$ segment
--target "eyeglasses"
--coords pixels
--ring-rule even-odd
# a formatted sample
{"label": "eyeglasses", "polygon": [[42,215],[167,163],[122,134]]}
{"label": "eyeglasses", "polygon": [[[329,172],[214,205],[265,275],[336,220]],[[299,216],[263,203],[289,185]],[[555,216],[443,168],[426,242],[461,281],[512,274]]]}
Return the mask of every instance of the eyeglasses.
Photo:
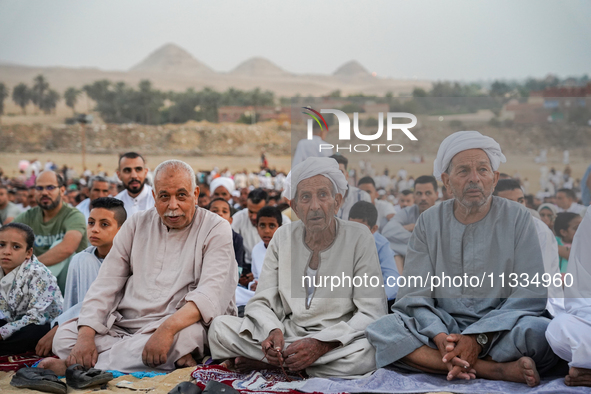
{"label": "eyeglasses", "polygon": [[59,187],[54,185],[49,185],[47,186],[35,186],[35,190],[41,192],[45,189],[50,192]]}

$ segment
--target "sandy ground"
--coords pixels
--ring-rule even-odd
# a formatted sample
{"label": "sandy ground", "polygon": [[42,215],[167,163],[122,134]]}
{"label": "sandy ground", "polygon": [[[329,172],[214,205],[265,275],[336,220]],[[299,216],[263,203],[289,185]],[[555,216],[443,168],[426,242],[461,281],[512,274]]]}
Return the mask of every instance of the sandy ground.
{"label": "sandy ground", "polygon": [[[172,158],[176,158],[185,161],[197,170],[211,170],[215,165],[221,169],[227,167],[233,172],[245,169],[251,171],[259,169],[260,160],[258,156],[245,157],[227,156],[173,156],[149,156],[147,159],[149,167],[153,169],[161,162]],[[390,175],[395,175],[401,167],[406,169],[410,175],[418,176],[432,173],[432,165],[435,155],[424,155],[424,163],[412,163],[412,155],[403,153],[393,154],[375,154],[369,157],[376,174],[382,174],[385,168],[389,169]],[[80,173],[83,171],[81,154],[33,153],[1,153],[0,158],[0,166],[8,176],[16,176],[18,161],[24,159],[30,160],[35,158],[44,163],[50,159],[60,166],[67,164]],[[534,156],[507,154],[507,163],[501,164],[500,171],[513,176],[518,173],[523,181],[526,177],[529,181],[528,193],[538,192],[541,165],[534,163]],[[117,164],[117,155],[86,155],[86,167],[95,171],[100,162],[109,175],[113,173]],[[580,179],[590,163],[581,157],[571,157],[570,165],[575,179]],[[268,160],[271,167],[280,170],[288,171],[290,167],[291,156],[275,156],[267,155]],[[554,167],[559,170],[563,170],[565,166],[561,163],[562,155],[557,154],[549,156],[548,168]],[[350,161],[349,168],[359,169],[359,158],[349,156]],[[368,159],[364,155],[358,157]]]}

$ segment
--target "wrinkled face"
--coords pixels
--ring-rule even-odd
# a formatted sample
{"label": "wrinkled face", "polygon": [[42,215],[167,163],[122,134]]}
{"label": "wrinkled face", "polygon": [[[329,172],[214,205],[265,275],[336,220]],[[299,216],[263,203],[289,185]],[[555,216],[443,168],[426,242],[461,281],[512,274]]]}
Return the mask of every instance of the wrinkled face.
{"label": "wrinkled face", "polygon": [[525,206],[526,205],[523,191],[519,188],[520,189],[507,190],[498,192],[497,195],[500,197],[505,198],[509,200],[517,202]]}
{"label": "wrinkled face", "polygon": [[119,163],[119,167],[117,174],[124,186],[131,194],[139,194],[143,189],[148,171],[143,160],[139,157],[132,159],[123,157]]}
{"label": "wrinkled face", "polygon": [[414,195],[412,194],[405,195],[401,194],[398,201],[401,208],[403,208],[414,205]]}
{"label": "wrinkled face", "polygon": [[113,240],[119,229],[118,223],[116,221],[114,212],[110,210],[102,208],[93,208],[90,212],[87,224],[87,230],[88,238],[91,244],[96,247],[100,247],[110,245],[112,244]]}
{"label": "wrinkled face", "polygon": [[32,256],[33,252],[33,248],[27,250],[25,235],[21,230],[10,228],[1,232],[0,233],[0,266],[4,272],[5,275],[12,271],[26,260]]}
{"label": "wrinkled face", "polygon": [[332,224],[335,219],[334,217],[338,210],[342,202],[342,197],[339,193],[333,196],[334,191],[334,187],[331,181],[326,177],[322,175],[318,175],[301,181],[297,186],[297,190],[296,195],[292,203],[297,216],[301,219],[305,226],[307,231],[314,232],[326,231]]}
{"label": "wrinkled face", "polygon": [[92,201],[98,198],[104,197],[108,197],[109,195],[109,182],[102,182],[94,181],[92,187],[90,191],[90,201]]}
{"label": "wrinkled face", "polygon": [[414,202],[418,205],[420,214],[434,205],[438,197],[437,193],[434,188],[433,184],[429,183],[424,184],[414,184]]}
{"label": "wrinkled face", "polygon": [[5,205],[9,202],[8,197],[8,193],[7,189],[1,188],[0,189],[0,206],[4,206]]}
{"label": "wrinkled face", "polygon": [[57,179],[54,173],[46,172],[40,174],[36,181],[35,191],[36,189],[36,202],[39,207],[44,210],[52,210],[59,206],[61,202],[61,195],[64,191],[65,187],[58,187]]}
{"label": "wrinkled face", "polygon": [[223,201],[213,201],[215,202],[211,203],[210,210],[211,212],[216,214],[231,223],[232,221],[230,208],[228,203]]}
{"label": "wrinkled face", "polygon": [[480,149],[470,149],[459,153],[453,157],[450,167],[450,174],[442,173],[442,179],[447,189],[451,191],[454,197],[460,204],[469,209],[483,206],[490,200],[493,191],[499,179],[499,171],[493,171],[488,157],[484,151]]}
{"label": "wrinkled face", "polygon": [[185,227],[191,223],[196,209],[196,204],[199,193],[199,186],[192,190],[191,178],[189,174],[184,171],[174,171],[170,169],[159,172],[158,176],[154,181],[155,187],[153,191],[156,209],[161,218],[163,223],[170,229],[180,229]]}
{"label": "wrinkled face", "polygon": [[568,197],[566,193],[562,192],[558,192],[556,195],[556,205],[557,205],[562,209],[567,210],[572,205],[573,201],[570,197]]}
{"label": "wrinkled face", "polygon": [[251,223],[255,228],[257,225],[257,215],[258,211],[266,205],[266,202],[263,200],[258,203],[259,204],[254,204],[252,200],[248,199],[247,201],[247,205],[248,215]]}
{"label": "wrinkled face", "polygon": [[377,192],[374,185],[370,183],[366,183],[359,185],[358,188],[365,191],[370,195],[373,204],[374,203],[375,205],[375,200],[377,196],[378,193]]}
{"label": "wrinkled face", "polygon": [[265,246],[267,247],[278,227],[277,219],[269,217],[260,217],[257,226],[257,230],[259,235],[263,241]]}
{"label": "wrinkled face", "polygon": [[560,230],[560,235],[564,243],[572,243],[576,232],[582,220],[581,216],[577,216],[570,221],[569,224],[568,228],[565,230]]}
{"label": "wrinkled face", "polygon": [[230,192],[224,187],[223,186],[219,186],[214,190],[212,198],[222,198],[227,201],[229,201],[231,198],[232,197]]}
{"label": "wrinkled face", "polygon": [[544,208],[539,213],[541,220],[551,229],[553,229],[554,225],[554,219],[552,211],[550,209]]}

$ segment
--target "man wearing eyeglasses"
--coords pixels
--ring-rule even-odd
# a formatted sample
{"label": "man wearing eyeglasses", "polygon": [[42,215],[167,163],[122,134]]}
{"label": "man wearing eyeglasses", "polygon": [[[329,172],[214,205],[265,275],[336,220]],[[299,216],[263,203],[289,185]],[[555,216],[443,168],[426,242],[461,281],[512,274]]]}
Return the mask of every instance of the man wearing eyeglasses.
{"label": "man wearing eyeglasses", "polygon": [[129,152],[120,156],[119,165],[117,172],[118,177],[124,185],[125,189],[115,197],[123,202],[128,218],[137,212],[146,210],[152,208],[155,203],[152,193],[152,187],[145,184],[148,169],[145,165],[145,160],[141,155],[135,152]]}
{"label": "man wearing eyeglasses", "polygon": [[37,207],[32,208],[16,217],[13,221],[26,224],[32,228],[35,234],[34,253],[38,260],[47,266],[57,278],[60,289],[64,293],[66,279],[70,258],[73,254],[83,251],[87,246],[86,223],[84,216],[79,210],[64,203],[63,198],[65,187],[62,177],[53,171],[44,171],[37,177],[35,187],[35,199],[37,203]]}

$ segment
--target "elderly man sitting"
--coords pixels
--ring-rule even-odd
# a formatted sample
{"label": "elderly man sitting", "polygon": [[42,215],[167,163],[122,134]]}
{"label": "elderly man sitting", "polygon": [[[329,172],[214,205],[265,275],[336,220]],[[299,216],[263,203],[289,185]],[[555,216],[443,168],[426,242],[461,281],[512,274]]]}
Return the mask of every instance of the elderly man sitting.
{"label": "elderly man sitting", "polygon": [[[367,227],[358,223],[345,221],[335,218],[348,183],[332,158],[309,158],[293,168],[286,180],[285,196],[291,200],[291,205],[301,221],[282,226],[274,235],[268,247],[256,293],[246,306],[244,319],[228,316],[220,316],[214,320],[209,332],[210,348],[214,359],[231,359],[239,371],[285,367],[292,371],[305,371],[311,376],[334,377],[353,377],[363,375],[375,369],[374,350],[365,337],[364,330],[372,322],[386,314],[386,299],[375,242]],[[340,286],[335,282],[325,284],[322,280],[330,275],[337,278],[350,277],[356,285],[343,280]],[[366,276],[370,279],[368,284],[361,284],[354,278]]]}
{"label": "elderly man sitting", "polygon": [[381,367],[392,364],[415,371],[446,374],[449,381],[455,378],[471,379],[475,377],[527,383],[531,387],[540,383],[539,373],[549,370],[557,360],[544,336],[549,319],[542,317],[546,305],[547,289],[534,283],[536,275],[540,281],[544,270],[542,255],[532,217],[524,206],[492,195],[499,176],[498,165],[506,160],[497,142],[474,131],[453,133],[443,141],[434,164],[434,174],[456,197],[421,213],[409,242],[404,275],[409,281],[400,290],[392,313],[369,326],[367,330],[368,339],[376,348],[377,365]]}
{"label": "elderly man sitting", "polygon": [[60,359],[45,359],[42,366],[63,376],[66,366],[77,363],[85,366],[131,372],[149,369],[173,370],[177,366],[190,366],[196,364],[192,354],[202,358],[207,340],[206,328],[216,316],[236,313],[234,294],[238,277],[232,242],[232,234],[230,224],[215,214],[195,206],[200,189],[196,187],[194,171],[186,163],[171,159],[159,165],[154,172],[154,189],[155,207],[134,215],[125,222],[114,241],[113,246],[103,263],[97,278],[88,290],[79,317],[59,327],[53,342],[53,351]]}

